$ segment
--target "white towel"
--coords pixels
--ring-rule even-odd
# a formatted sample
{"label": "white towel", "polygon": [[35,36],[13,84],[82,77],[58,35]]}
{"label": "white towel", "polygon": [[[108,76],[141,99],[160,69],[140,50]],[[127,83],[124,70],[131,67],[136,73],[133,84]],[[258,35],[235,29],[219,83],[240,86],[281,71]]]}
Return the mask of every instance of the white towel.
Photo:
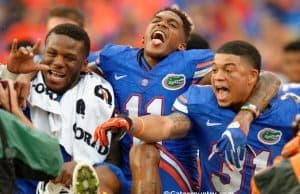
{"label": "white towel", "polygon": [[[79,82],[72,88],[67,91],[62,95],[60,100],[57,100],[59,96],[46,88],[41,72],[39,72],[36,78],[31,83],[31,90],[28,99],[30,110],[30,115],[34,126],[39,129],[58,138],[59,142],[72,157],[76,162],[87,162],[91,164],[98,162],[102,162],[106,157],[110,147],[103,147],[93,141],[93,134],[96,127],[103,122],[112,116],[114,108],[114,95],[111,85],[105,80],[99,76],[93,73],[82,75]],[[111,138],[111,134],[109,134],[109,139]]]}

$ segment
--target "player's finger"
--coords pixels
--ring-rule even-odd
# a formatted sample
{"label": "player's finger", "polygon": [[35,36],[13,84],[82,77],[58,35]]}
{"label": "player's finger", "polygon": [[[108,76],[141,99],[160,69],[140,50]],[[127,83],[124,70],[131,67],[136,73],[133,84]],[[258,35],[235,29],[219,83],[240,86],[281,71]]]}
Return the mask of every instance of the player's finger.
{"label": "player's finger", "polygon": [[228,161],[233,165],[235,165],[233,151],[231,150],[227,151],[226,152]]}
{"label": "player's finger", "polygon": [[18,42],[17,39],[13,39],[13,41],[11,45],[11,53],[13,53],[17,52],[18,48],[17,50],[17,46]]}
{"label": "player's finger", "polygon": [[17,82],[15,84],[16,93],[17,91],[18,102],[21,107],[24,108],[26,107],[26,100],[29,94],[30,88],[30,84],[28,83],[29,84],[24,84],[24,81],[23,83]]}
{"label": "player's finger", "polygon": [[11,108],[17,108],[19,109],[18,97],[16,90],[14,86],[14,82],[11,80],[9,80],[9,90],[10,96]]}
{"label": "player's finger", "polygon": [[66,186],[70,186],[72,183],[72,177],[70,175],[67,180],[66,179],[64,183]]}
{"label": "player's finger", "polygon": [[32,70],[35,71],[48,71],[50,69],[48,65],[42,64],[36,64],[34,65]]}
{"label": "player's finger", "polygon": [[32,48],[32,52],[35,54],[37,54],[39,50],[41,42],[41,39],[38,39],[35,43]]}
{"label": "player's finger", "polygon": [[30,56],[34,56],[34,54],[31,46],[26,46],[27,51],[28,51]]}
{"label": "player's finger", "polygon": [[20,47],[19,49],[22,54],[25,55],[29,55],[29,51],[24,47]]}
{"label": "player's finger", "polygon": [[62,177],[61,183],[65,185],[65,186],[69,186],[71,183],[71,177],[68,173],[64,173]]}
{"label": "player's finger", "polygon": [[99,138],[99,133],[101,125],[99,126],[97,126],[94,132],[94,141],[97,141]]}
{"label": "player's finger", "polygon": [[102,130],[104,129],[100,130],[100,144],[104,146],[107,146],[108,145],[107,138],[106,130]]}
{"label": "player's finger", "polygon": [[240,161],[244,161],[246,153],[246,149],[244,148],[238,148],[238,152],[239,158]]}
{"label": "player's finger", "polygon": [[231,164],[228,159],[228,155],[226,151],[225,154],[225,164],[230,171],[233,171],[233,168]]}
{"label": "player's finger", "polygon": [[233,162],[234,166],[236,166],[239,170],[241,167],[239,159],[238,152],[231,151],[232,155],[232,160],[234,163]]}

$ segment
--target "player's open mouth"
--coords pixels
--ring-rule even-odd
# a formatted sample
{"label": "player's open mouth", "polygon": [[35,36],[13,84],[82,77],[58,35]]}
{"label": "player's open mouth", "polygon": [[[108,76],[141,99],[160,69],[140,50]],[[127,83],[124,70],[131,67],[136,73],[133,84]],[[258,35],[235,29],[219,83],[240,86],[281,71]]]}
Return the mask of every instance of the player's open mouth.
{"label": "player's open mouth", "polygon": [[54,77],[61,78],[65,77],[65,73],[64,75],[63,73],[51,70],[49,70],[48,73],[49,75]]}
{"label": "player's open mouth", "polygon": [[215,87],[216,94],[218,99],[220,100],[224,100],[229,94],[229,89],[225,87]]}
{"label": "player's open mouth", "polygon": [[166,35],[165,37],[165,35],[162,31],[158,30],[159,31],[156,31],[152,34],[151,39],[153,44],[155,45],[159,45],[163,43],[164,43]]}

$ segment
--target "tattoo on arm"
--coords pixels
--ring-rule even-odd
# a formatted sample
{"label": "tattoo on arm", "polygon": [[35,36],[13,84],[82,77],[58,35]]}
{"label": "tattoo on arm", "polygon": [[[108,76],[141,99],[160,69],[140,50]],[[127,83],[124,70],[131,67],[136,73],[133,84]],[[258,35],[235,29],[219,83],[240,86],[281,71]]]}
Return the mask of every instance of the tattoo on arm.
{"label": "tattoo on arm", "polygon": [[252,94],[248,100],[249,103],[254,104],[257,106],[261,113],[265,108],[266,108],[270,101],[277,93],[279,89],[280,85],[280,81],[273,73],[267,72],[263,72],[262,74],[261,72],[260,78]]}
{"label": "tattoo on arm", "polygon": [[178,112],[170,115],[169,118],[170,119],[172,123],[171,132],[171,138],[177,138],[182,137],[186,135],[191,126],[191,124],[190,120],[185,114],[179,113]]}

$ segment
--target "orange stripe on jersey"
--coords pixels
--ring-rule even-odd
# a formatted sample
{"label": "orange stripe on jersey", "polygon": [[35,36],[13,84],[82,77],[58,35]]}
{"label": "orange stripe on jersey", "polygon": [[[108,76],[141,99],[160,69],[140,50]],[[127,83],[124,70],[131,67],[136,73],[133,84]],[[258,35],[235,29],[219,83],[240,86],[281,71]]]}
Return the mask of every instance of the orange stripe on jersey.
{"label": "orange stripe on jersey", "polygon": [[182,95],[181,95],[177,98],[183,103],[185,104],[189,101]]}
{"label": "orange stripe on jersey", "polygon": [[164,161],[160,161],[159,166],[163,169],[170,174],[180,187],[184,192],[189,192],[189,190],[185,183],[181,178],[179,174],[171,167],[165,162]]}
{"label": "orange stripe on jersey", "polygon": [[292,166],[295,174],[297,178],[299,185],[300,183],[300,153],[296,154],[296,155],[291,157],[290,160]]}
{"label": "orange stripe on jersey", "polygon": [[196,68],[201,68],[210,64],[212,64],[213,61],[209,61],[205,62],[197,64]]}

